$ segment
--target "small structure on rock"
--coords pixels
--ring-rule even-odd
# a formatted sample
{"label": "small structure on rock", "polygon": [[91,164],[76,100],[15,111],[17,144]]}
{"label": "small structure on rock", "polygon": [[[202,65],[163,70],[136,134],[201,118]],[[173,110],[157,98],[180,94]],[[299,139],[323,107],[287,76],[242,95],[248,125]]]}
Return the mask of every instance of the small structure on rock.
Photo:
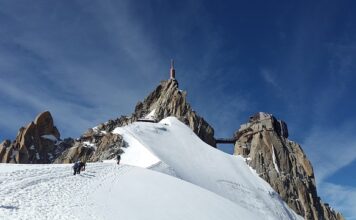
{"label": "small structure on rock", "polygon": [[174,61],[175,60],[171,59],[170,74],[170,79],[175,80],[175,72],[174,65]]}

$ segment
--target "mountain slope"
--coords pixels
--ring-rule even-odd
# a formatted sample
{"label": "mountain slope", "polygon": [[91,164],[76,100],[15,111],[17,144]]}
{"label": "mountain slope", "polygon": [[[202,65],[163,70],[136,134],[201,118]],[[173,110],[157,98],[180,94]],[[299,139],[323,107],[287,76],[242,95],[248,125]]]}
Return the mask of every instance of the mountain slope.
{"label": "mountain slope", "polygon": [[[125,165],[118,166],[114,163],[94,163],[87,166],[86,171],[78,176],[72,176],[71,165],[22,165],[0,164],[0,195],[2,199],[0,203],[0,219],[115,219],[119,218],[134,219],[150,218],[155,219],[184,219],[302,219],[284,204],[276,192],[247,166],[243,158],[231,156],[210,147],[199,139],[187,126],[175,118],[171,117],[158,123],[136,122],[128,126],[116,128],[113,133],[120,133],[127,145],[122,156],[122,163],[131,164],[149,168],[158,172]],[[166,175],[159,172],[172,175]]]}
{"label": "mountain slope", "polygon": [[[161,161],[151,165],[152,169],[172,175],[199,186],[230,200],[239,206],[245,208],[251,213],[257,213],[265,217],[262,219],[301,219],[301,217],[296,215],[280,198],[278,194],[263,180],[252,170],[248,167],[243,158],[230,155],[209,147],[203,142],[185,125],[174,117],[170,117],[163,120],[159,123],[153,123],[137,122],[127,126],[115,128],[114,132],[123,136],[124,140],[128,142],[129,148],[139,145],[147,149]],[[125,155],[126,152],[121,155],[123,160],[131,155]],[[144,164],[148,166],[151,164]]]}
{"label": "mountain slope", "polygon": [[86,171],[73,177],[71,165],[24,165],[0,164],[0,198],[0,219],[5,220],[26,219],[30,220],[35,219],[76,219],[80,220],[99,219],[128,219],[132,220],[151,219],[194,219],[231,219],[261,219],[258,214],[249,212],[226,199],[208,191],[178,179],[156,172],[141,168],[123,165],[119,166],[113,163],[94,163],[87,166]]}

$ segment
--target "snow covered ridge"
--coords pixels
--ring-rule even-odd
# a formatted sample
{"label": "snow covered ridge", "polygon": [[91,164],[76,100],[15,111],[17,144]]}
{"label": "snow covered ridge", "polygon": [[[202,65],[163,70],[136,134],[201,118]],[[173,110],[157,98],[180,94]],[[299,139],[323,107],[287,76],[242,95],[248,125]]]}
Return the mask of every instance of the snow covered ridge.
{"label": "snow covered ridge", "polygon": [[[145,158],[156,158],[154,159],[148,159],[142,164],[136,164],[131,158],[132,156],[130,152],[125,152],[122,156],[122,162],[149,168],[178,177],[186,181],[215,193],[233,202],[241,208],[250,213],[255,213],[263,217],[263,219],[303,219],[297,215],[284,203],[276,192],[247,165],[242,157],[229,155],[218,150],[210,147],[196,136],[191,129],[174,117],[169,117],[157,123],[149,123],[137,122],[127,126],[116,128],[112,133],[117,133],[123,136],[125,141],[129,144],[128,151],[131,147],[139,151],[139,149],[146,149],[150,152],[141,151],[141,155],[145,155]],[[158,159],[161,162],[155,164]]]}
{"label": "snow covered ridge", "polygon": [[245,163],[243,158],[226,154],[207,145],[196,136],[191,129],[174,117],[169,117],[158,123],[137,122],[127,126],[115,129],[112,133],[120,133],[129,145],[122,156],[120,167],[114,163],[96,163],[88,164],[86,170],[79,175],[73,176],[70,164],[50,165],[22,165],[0,164],[0,219],[10,220],[15,219],[150,219],[221,220],[253,219],[303,219],[297,215],[281,200],[276,192],[249,167]]}

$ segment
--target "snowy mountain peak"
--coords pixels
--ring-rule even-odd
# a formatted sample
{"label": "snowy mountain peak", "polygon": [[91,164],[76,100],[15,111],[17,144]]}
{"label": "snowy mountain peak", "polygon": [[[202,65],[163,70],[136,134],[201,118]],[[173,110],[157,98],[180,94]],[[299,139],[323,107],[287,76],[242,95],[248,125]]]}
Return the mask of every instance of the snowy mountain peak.
{"label": "snowy mountain peak", "polygon": [[[177,80],[171,79],[160,83],[143,101],[138,102],[132,115],[111,120],[89,129],[78,138],[61,140],[59,132],[54,125],[53,118],[49,112],[44,112],[38,115],[35,120],[25,127],[21,128],[16,138],[13,142],[6,140],[0,144],[0,161],[4,163],[72,163],[78,160],[89,162],[113,161],[118,154],[122,156],[121,162],[127,166],[134,166],[154,170],[174,177],[174,182],[184,180],[193,186],[188,186],[186,190],[196,191],[196,187],[206,190],[209,195],[203,193],[202,198],[207,196],[212,198],[210,193],[215,195],[214,199],[235,208],[228,211],[236,218],[251,219],[301,219],[301,215],[306,219],[343,220],[342,216],[320,200],[317,194],[313,168],[303,151],[300,145],[287,139],[289,135],[287,124],[268,113],[260,112],[250,117],[247,123],[241,125],[230,141],[235,142],[234,156],[226,154],[214,148],[216,144],[214,137],[214,129],[201,117],[193,110],[187,101],[187,92],[180,90]],[[151,172],[136,171],[140,174],[150,176]],[[197,200],[193,198],[196,207],[200,207]],[[138,178],[136,174],[131,178]],[[231,219],[229,215],[224,219]]]}
{"label": "snowy mountain peak", "polygon": [[[209,146],[196,136],[192,130],[175,117],[168,117],[157,123],[135,122],[127,126],[115,128],[113,132],[121,135],[127,143],[128,147],[124,149],[124,153],[121,156],[122,163],[148,168],[181,179],[218,195],[234,203],[238,208],[241,215],[248,219],[303,219],[294,213],[280,198],[278,194],[247,165],[242,157],[229,155]],[[245,216],[249,212],[249,217]]]}
{"label": "snowy mountain peak", "polygon": [[189,126],[203,141],[212,146],[215,147],[216,145],[214,137],[214,129],[207,123],[205,119],[198,115],[191,107],[187,100],[187,92],[179,89],[179,85],[177,79],[170,79],[162,82],[142,101],[138,102],[132,115],[128,117],[123,115],[119,118],[111,120],[96,127],[98,129],[102,131],[110,132],[119,126],[124,126],[137,121],[147,121],[156,122],[170,116],[175,116],[181,121]]}

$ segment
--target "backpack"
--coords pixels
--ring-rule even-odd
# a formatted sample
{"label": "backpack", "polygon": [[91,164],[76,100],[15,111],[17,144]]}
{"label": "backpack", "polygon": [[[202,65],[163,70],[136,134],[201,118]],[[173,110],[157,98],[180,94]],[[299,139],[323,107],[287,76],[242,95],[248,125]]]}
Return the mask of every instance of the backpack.
{"label": "backpack", "polygon": [[80,161],[79,163],[78,161],[74,163],[73,168],[75,169],[79,167],[80,163]]}

